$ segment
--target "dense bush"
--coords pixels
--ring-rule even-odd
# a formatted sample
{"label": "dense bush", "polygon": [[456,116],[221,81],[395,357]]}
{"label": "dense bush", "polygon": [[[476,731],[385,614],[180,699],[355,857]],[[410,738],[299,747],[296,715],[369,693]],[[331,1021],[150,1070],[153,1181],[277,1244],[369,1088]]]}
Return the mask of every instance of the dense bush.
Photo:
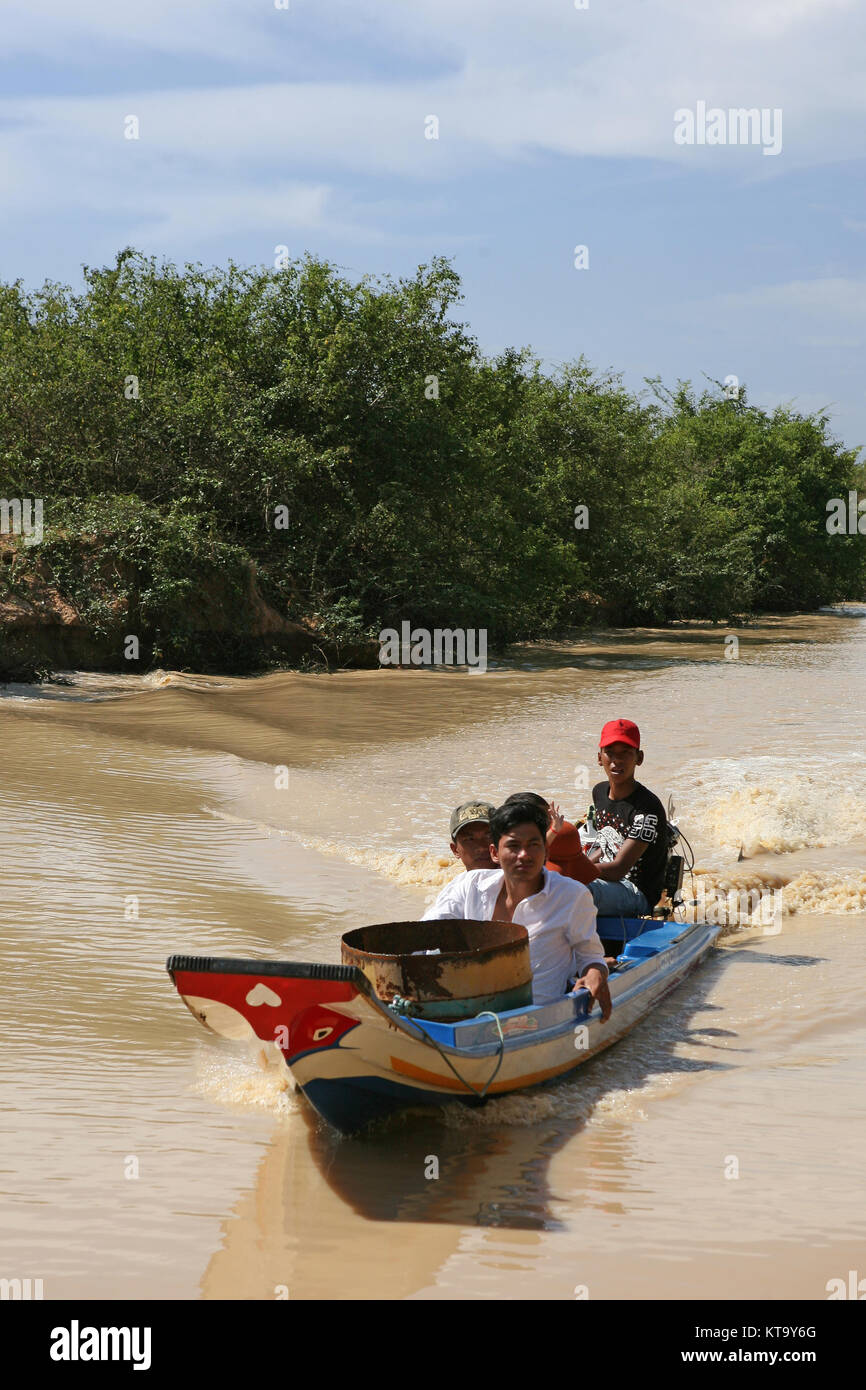
{"label": "dense bush", "polygon": [[[856,454],[832,440],[825,417],[760,411],[713,388],[698,397],[688,384],[635,397],[615,378],[597,376],[583,359],[550,376],[524,351],[486,358],[452,312],[462,296],[454,269],[439,259],[407,280],[353,283],[311,257],[281,270],[163,266],[127,248],[111,269],[86,269],[82,293],[52,284],[27,294],[19,283],[0,286],[0,495],[45,498],[46,539],[40,550],[59,587],[96,629],[127,611],[158,637],[160,649],[180,660],[195,629],[192,596],[219,574],[228,600],[242,590],[254,561],[260,591],[283,616],[314,623],[323,634],[349,641],[407,619],[425,626],[487,627],[492,643],[553,633],[601,611],[616,623],[664,623],[691,616],[725,620],[756,608],[794,609],[861,594],[865,582],[862,538],[827,535],[826,502],[858,485]],[[589,530],[573,526],[578,503],[589,508]]]}

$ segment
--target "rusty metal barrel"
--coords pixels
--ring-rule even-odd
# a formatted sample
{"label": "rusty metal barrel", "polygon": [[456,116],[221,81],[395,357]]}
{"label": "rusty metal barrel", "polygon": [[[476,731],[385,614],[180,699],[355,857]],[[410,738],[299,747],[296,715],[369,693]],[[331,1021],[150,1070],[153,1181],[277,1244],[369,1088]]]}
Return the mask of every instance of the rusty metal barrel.
{"label": "rusty metal barrel", "polygon": [[511,923],[448,919],[377,924],[347,932],[341,939],[343,964],[359,967],[369,979],[377,996],[388,1004],[397,998],[407,1001],[411,1015],[448,1022],[470,1017],[488,1009],[497,1012],[524,1007],[533,1001],[528,934],[525,927]]}

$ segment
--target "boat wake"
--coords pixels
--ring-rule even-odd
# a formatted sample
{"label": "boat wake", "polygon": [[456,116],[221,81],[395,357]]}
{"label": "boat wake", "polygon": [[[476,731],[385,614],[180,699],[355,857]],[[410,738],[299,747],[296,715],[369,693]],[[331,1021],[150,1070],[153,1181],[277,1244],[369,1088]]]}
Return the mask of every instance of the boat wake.
{"label": "boat wake", "polygon": [[424,849],[396,852],[372,848],[367,848],[306,836],[303,840],[305,846],[324,854],[335,855],[347,861],[373,870],[399,884],[438,891],[449,881],[463,871],[460,863],[450,854]]}
{"label": "boat wake", "polygon": [[[781,890],[781,917],[803,914],[839,915],[866,912],[866,870],[807,870],[785,873],[756,869],[739,871],[695,870],[695,888],[706,903],[712,899],[729,901],[732,894],[739,900],[756,895]],[[688,879],[683,890],[687,902],[691,896]]]}
{"label": "boat wake", "polygon": [[445,1107],[441,1112],[442,1122],[451,1129],[469,1129],[499,1127],[514,1128],[530,1127],[548,1121],[563,1120],[602,1124],[608,1121],[638,1121],[648,1118],[644,1105],[669,1093],[674,1077],[655,1076],[635,1089],[610,1089],[600,1082],[587,1087],[585,1077],[561,1083],[553,1089],[492,1098],[482,1107]]}
{"label": "boat wake", "polygon": [[[782,854],[803,849],[843,845],[866,834],[866,788],[853,788],[840,794],[834,782],[824,774],[799,776],[767,786],[746,784],[698,808],[695,813],[699,841],[717,848],[742,851],[745,857],[766,853]],[[857,780],[866,779],[866,767]]]}
{"label": "boat wake", "polygon": [[368,846],[364,847],[302,832],[267,822],[237,815],[206,805],[201,808],[205,813],[231,824],[257,829],[269,836],[279,835],[317,853],[336,857],[345,861],[371,870],[401,885],[438,891],[463,868],[451,853],[427,849],[408,850],[400,852]]}
{"label": "boat wake", "polygon": [[[687,831],[707,860],[722,859],[723,864],[699,863],[694,870],[695,890],[706,898],[733,893],[765,893],[784,888],[782,915],[866,913],[866,870],[831,867],[808,868],[758,865],[731,862],[741,846],[745,860],[764,854],[781,856],[842,846],[866,835],[866,803],[853,793],[835,800],[827,792],[819,805],[808,788],[790,786],[740,788],[697,808]],[[291,840],[309,850],[363,867],[401,886],[422,889],[428,902],[463,869],[450,853],[427,848],[409,849],[399,852],[372,845],[365,846],[314,835],[204,806],[204,812],[227,822]],[[691,897],[689,877],[684,884],[684,897]]]}

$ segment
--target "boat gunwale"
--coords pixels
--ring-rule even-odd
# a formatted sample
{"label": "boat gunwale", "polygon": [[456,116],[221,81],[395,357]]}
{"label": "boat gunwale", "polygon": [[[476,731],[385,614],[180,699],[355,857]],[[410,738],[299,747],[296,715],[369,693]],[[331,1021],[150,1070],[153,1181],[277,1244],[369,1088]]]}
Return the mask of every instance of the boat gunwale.
{"label": "boat gunwale", "polygon": [[366,975],[356,966],[331,963],[288,961],[265,961],[238,957],[196,956],[181,954],[173,954],[166,960],[166,970],[173,979],[176,973],[249,974],[356,984],[362,992],[373,994],[372,987]]}
{"label": "boat gunwale", "polygon": [[[500,1043],[492,1019],[481,1023],[478,1017],[441,1024],[434,1020],[412,1019],[393,1012],[373,993],[369,1001],[381,1011],[389,1024],[403,1025],[410,1036],[434,1048],[456,1056],[482,1060],[499,1053]],[[632,960],[628,969],[617,978],[616,972],[611,980],[611,993],[614,1010],[648,987],[647,975],[656,974],[659,980],[674,972],[679,964],[698,958],[712,947],[721,928],[712,924],[697,923],[651,955]],[[571,1013],[547,1027],[511,1035],[504,1039],[505,1050],[510,1053],[551,1041],[573,1029],[577,1022],[599,1022],[588,990],[582,988],[577,994],[568,994],[544,1004],[533,1004],[498,1014],[499,1023],[518,1017],[538,1014],[541,1010],[571,1004]],[[476,1027],[493,1031],[493,1037],[482,1042],[464,1044],[450,1043],[426,1031],[427,1023],[455,1030]],[[709,938],[695,941],[693,949],[675,950],[692,932],[691,928],[705,926]],[[666,963],[659,960],[664,955],[670,957]]]}

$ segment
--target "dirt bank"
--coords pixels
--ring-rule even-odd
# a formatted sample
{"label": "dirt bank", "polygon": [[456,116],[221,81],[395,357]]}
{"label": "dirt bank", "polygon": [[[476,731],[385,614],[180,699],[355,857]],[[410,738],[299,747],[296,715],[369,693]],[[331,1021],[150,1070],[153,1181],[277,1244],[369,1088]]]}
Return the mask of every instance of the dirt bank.
{"label": "dirt bank", "polygon": [[[85,620],[72,600],[59,589],[34,551],[0,536],[0,680],[35,680],[64,669],[107,671],[143,671],[164,661],[158,633],[135,616],[139,597],[126,586],[123,595],[112,592],[109,576],[104,576],[100,625]],[[189,636],[190,659],[197,668],[241,673],[279,664],[373,665],[377,657],[373,643],[338,646],[317,634],[314,620],[305,626],[282,615],[266,602],[257,587],[255,566],[250,563],[245,593],[240,596],[216,572],[201,580],[185,604],[184,627]]]}

